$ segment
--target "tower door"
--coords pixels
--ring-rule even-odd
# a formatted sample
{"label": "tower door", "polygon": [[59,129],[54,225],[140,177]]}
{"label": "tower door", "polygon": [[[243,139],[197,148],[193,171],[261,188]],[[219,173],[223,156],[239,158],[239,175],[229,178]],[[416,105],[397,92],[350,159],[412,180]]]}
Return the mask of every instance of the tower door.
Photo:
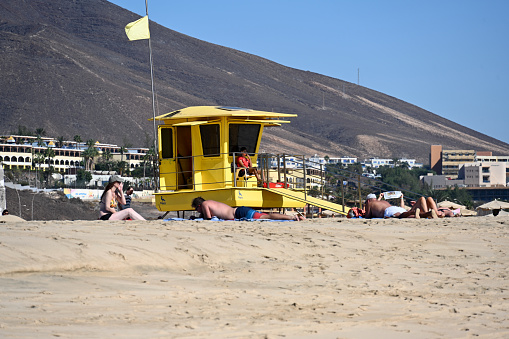
{"label": "tower door", "polygon": [[159,159],[160,167],[159,165],[160,186],[161,190],[177,190],[177,175],[175,154],[174,129],[163,125],[158,127],[159,131]]}
{"label": "tower door", "polygon": [[191,126],[180,126],[176,128],[176,154],[177,190],[185,189],[189,189],[193,188],[193,168],[192,147]]}

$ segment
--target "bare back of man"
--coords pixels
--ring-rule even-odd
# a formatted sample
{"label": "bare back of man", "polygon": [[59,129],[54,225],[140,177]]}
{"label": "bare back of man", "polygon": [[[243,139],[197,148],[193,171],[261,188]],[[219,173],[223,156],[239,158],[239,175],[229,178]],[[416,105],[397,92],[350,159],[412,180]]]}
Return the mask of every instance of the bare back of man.
{"label": "bare back of man", "polygon": [[384,214],[385,210],[389,207],[391,207],[390,203],[384,200],[383,200],[370,199],[366,201],[366,211],[365,218],[384,218]]}
{"label": "bare back of man", "polygon": [[202,214],[203,217],[209,219],[215,216],[221,219],[230,220],[235,219],[235,208],[220,202],[212,200],[205,200],[201,205],[197,211]]}

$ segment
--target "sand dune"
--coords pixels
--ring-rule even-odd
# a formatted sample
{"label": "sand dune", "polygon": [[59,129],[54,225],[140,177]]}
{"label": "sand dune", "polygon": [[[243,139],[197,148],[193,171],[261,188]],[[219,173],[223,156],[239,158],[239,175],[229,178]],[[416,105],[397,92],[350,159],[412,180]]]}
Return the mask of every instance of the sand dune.
{"label": "sand dune", "polygon": [[368,220],[318,219],[301,222],[224,222],[196,221],[100,222],[96,221],[14,222],[0,223],[0,337],[29,337],[104,338],[116,336],[124,338],[180,338],[184,337],[223,338],[373,338],[460,338],[477,336],[492,338],[509,338],[509,287],[507,282],[509,270],[509,217],[473,217],[432,220]]}

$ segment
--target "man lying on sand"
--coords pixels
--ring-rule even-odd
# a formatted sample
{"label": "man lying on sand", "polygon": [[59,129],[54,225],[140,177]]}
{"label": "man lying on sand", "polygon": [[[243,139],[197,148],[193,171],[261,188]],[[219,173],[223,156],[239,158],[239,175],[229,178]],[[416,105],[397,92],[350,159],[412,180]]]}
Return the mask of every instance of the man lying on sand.
{"label": "man lying on sand", "polygon": [[200,217],[208,220],[215,216],[221,219],[229,220],[246,218],[249,219],[263,219],[286,220],[294,220],[296,221],[305,219],[305,216],[292,216],[276,213],[260,213],[251,208],[242,206],[241,207],[234,208],[223,203],[212,200],[206,200],[201,197],[198,197],[192,200],[192,206],[196,211],[200,213]]}
{"label": "man lying on sand", "polygon": [[[444,216],[442,212],[438,210],[435,203],[431,197],[426,198],[420,197],[410,210],[406,211],[403,207],[393,206],[385,200],[380,199],[384,197],[382,192],[378,200],[374,194],[369,194],[365,203],[366,209],[365,218],[427,218],[436,218]],[[403,201],[403,194],[400,199]]]}

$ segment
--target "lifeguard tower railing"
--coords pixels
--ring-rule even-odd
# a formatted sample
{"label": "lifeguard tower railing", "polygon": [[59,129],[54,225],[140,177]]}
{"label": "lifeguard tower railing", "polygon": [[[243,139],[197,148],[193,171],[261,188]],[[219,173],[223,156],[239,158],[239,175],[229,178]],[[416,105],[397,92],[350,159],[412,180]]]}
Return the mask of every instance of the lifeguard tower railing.
{"label": "lifeguard tower railing", "polygon": [[[325,167],[321,164],[314,165],[302,155],[298,155],[259,153],[261,154],[250,154],[250,156],[257,155],[258,163],[257,169],[261,171],[265,182],[272,183],[287,184],[280,186],[306,193],[309,189],[309,185],[305,185],[312,181],[317,183],[318,186],[323,187],[326,179],[325,172]],[[239,174],[242,168],[237,166],[235,160],[242,152],[232,152],[232,160],[228,167],[218,167],[207,169],[196,169],[194,163],[195,159],[203,156],[179,156],[176,161],[191,161],[191,170],[185,170],[181,169],[174,172],[160,172],[161,176],[175,175],[182,178],[189,178],[192,180],[181,180],[172,185],[161,186],[161,191],[174,191],[184,189],[191,189],[196,190],[198,185],[222,185],[226,186],[239,187],[239,179],[246,178],[247,181],[255,177],[244,172]],[[221,172],[231,172],[231,180],[228,175],[224,181],[202,181],[198,184],[194,178],[201,173],[214,171]],[[286,166],[286,159],[290,159],[295,166],[289,167]],[[284,164],[279,164],[281,158]],[[218,177],[216,176],[201,176],[204,177]],[[221,156],[224,154],[218,154],[214,156]],[[292,171],[293,175],[289,173]]]}
{"label": "lifeguard tower railing", "polygon": [[[161,191],[199,190],[204,187],[210,186],[231,187],[251,187],[284,188],[304,193],[305,198],[308,194],[313,194],[313,197],[329,201],[331,200],[343,206],[357,206],[361,208],[367,194],[378,192],[389,189],[403,191],[406,199],[411,200],[423,195],[371,178],[365,177],[358,173],[342,168],[335,167],[334,171],[328,169],[331,165],[312,161],[301,155],[262,153],[249,155],[257,160],[258,168],[261,172],[265,183],[258,183],[254,176],[240,173],[242,169],[236,166],[236,160],[240,152],[229,153],[232,162],[226,167],[216,167],[208,169],[197,169],[194,165],[195,159],[202,156],[193,156],[177,157],[177,163],[181,160],[191,162],[191,170],[182,170],[181,166],[176,167],[180,169],[175,172],[161,172],[160,175],[175,175],[182,180],[176,180],[174,185],[160,187]],[[220,175],[205,176],[200,174],[214,171],[232,173],[223,177],[226,179],[222,181],[198,181],[196,177],[205,178],[216,178]],[[225,154],[217,154],[218,157]]]}
{"label": "lifeguard tower railing", "polygon": [[367,194],[372,193],[378,193],[391,190],[403,191],[405,199],[409,202],[422,196],[421,194],[384,182],[375,178],[364,177],[361,173],[352,171],[334,164],[321,163],[306,158],[302,155],[280,154],[261,153],[258,158],[258,162],[266,178],[277,178],[277,182],[286,183],[289,189],[301,191],[306,195],[311,194],[316,198],[320,198],[324,200],[333,200],[334,202],[343,206],[357,206],[361,208],[363,203],[366,199]]}

